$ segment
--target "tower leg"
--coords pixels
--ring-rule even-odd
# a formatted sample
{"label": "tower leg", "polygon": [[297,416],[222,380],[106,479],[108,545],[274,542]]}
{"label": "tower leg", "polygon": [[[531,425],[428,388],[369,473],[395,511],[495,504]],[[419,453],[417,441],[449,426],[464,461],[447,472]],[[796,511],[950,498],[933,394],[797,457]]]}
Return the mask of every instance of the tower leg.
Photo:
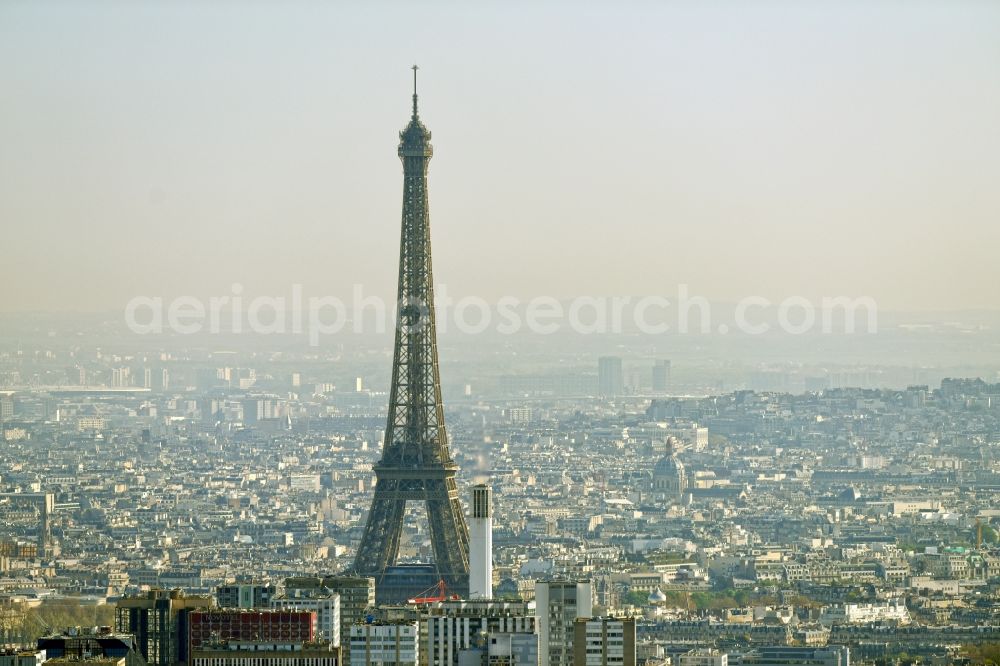
{"label": "tower leg", "polygon": [[468,590],[468,530],[453,478],[434,481],[432,486],[428,489],[428,498],[426,504],[430,535],[436,565],[449,586],[457,593],[464,595]]}
{"label": "tower leg", "polygon": [[397,560],[404,518],[405,502],[392,496],[398,491],[399,480],[393,479],[379,479],[376,485],[375,493],[359,550],[356,559],[356,569],[361,573],[372,575],[377,572],[382,572]]}

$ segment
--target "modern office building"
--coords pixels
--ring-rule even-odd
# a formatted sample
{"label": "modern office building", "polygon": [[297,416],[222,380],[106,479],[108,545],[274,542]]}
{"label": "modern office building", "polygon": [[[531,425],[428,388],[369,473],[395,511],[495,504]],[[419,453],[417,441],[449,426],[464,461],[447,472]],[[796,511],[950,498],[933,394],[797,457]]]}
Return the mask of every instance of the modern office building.
{"label": "modern office building", "polygon": [[277,593],[277,587],[272,584],[258,584],[237,582],[216,587],[215,594],[218,606],[222,608],[266,608],[270,606],[270,601]]}
{"label": "modern office building", "polygon": [[353,625],[350,630],[350,666],[418,666],[420,657],[419,635],[420,631],[418,620],[401,620],[393,622],[364,623]]}
{"label": "modern office building", "polygon": [[300,643],[312,642],[315,638],[315,615],[312,611],[269,609],[227,609],[192,610],[189,619],[188,642],[189,650],[217,647],[223,642]]}
{"label": "modern office building", "polygon": [[424,610],[422,621],[422,663],[426,666],[457,666],[463,650],[482,648],[489,652],[488,645],[479,641],[485,636],[531,636],[530,639],[516,638],[503,640],[519,663],[526,663],[529,658],[537,660],[538,646],[535,618],[527,602],[521,601],[477,600],[448,600],[431,604]]}
{"label": "modern office building", "polygon": [[190,613],[197,610],[208,609],[214,605],[214,598],[207,596],[185,596],[181,591],[156,589],[148,592],[145,596],[126,598],[119,601],[116,608],[115,629],[118,633],[134,634],[139,651],[150,666],[172,666],[179,662],[188,662],[188,648],[187,641]]}

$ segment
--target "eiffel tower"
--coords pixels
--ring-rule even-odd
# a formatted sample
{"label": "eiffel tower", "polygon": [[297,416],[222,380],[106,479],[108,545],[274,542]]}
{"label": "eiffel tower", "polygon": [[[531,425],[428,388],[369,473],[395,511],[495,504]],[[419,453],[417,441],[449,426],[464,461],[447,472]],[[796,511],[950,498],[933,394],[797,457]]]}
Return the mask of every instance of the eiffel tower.
{"label": "eiffel tower", "polygon": [[[427,170],[432,153],[431,134],[418,117],[416,82],[417,66],[413,66],[414,86],[411,121],[401,133],[398,154],[403,164],[404,184],[398,282],[398,305],[388,417],[381,460],[374,468],[377,478],[372,504],[354,565],[356,574],[375,577],[378,603],[400,602],[416,594],[442,579],[451,591],[464,596],[468,591],[469,557],[469,532],[457,493],[455,478],[458,467],[449,454],[441,395],[435,325],[427,181]],[[428,567],[408,578],[396,565],[407,501],[424,501],[434,557],[433,572]]]}

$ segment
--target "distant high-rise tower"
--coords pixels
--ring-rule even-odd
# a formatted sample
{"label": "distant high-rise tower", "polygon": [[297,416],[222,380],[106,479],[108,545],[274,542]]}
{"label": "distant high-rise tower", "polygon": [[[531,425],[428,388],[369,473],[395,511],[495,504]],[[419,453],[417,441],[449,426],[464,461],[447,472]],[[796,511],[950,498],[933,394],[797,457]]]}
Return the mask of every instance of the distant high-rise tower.
{"label": "distant high-rise tower", "polygon": [[493,599],[492,576],[492,512],[490,487],[483,483],[472,487],[471,519],[470,524],[470,564],[469,599]]}
{"label": "distant high-rise tower", "polygon": [[605,356],[598,359],[598,389],[599,395],[609,397],[618,396],[624,394],[624,379],[622,361],[620,357]]}
{"label": "distant high-rise tower", "polygon": [[665,392],[669,384],[671,368],[671,361],[667,360],[656,360],[652,369],[652,390],[655,392]]}
{"label": "distant high-rise tower", "polygon": [[458,468],[449,453],[441,394],[435,326],[427,180],[427,170],[432,153],[431,134],[418,118],[415,65],[412,118],[400,135],[398,154],[403,164],[404,180],[398,290],[398,308],[388,415],[381,460],[374,468],[377,478],[374,496],[354,565],[355,573],[376,578],[376,597],[379,602],[405,601],[404,586],[383,584],[388,570],[397,562],[407,501],[424,501],[433,551],[435,577],[442,579],[455,594],[468,593],[469,556],[469,532],[457,493],[455,477]]}
{"label": "distant high-rise tower", "polygon": [[112,387],[126,387],[131,385],[131,369],[127,367],[112,368],[112,379],[111,383]]}
{"label": "distant high-rise tower", "polygon": [[9,394],[0,395],[0,424],[8,420],[13,418],[14,408],[14,402],[12,396]]}
{"label": "distant high-rise tower", "polygon": [[263,416],[263,401],[257,398],[247,398],[241,401],[243,413],[243,425],[250,426],[256,425]]}

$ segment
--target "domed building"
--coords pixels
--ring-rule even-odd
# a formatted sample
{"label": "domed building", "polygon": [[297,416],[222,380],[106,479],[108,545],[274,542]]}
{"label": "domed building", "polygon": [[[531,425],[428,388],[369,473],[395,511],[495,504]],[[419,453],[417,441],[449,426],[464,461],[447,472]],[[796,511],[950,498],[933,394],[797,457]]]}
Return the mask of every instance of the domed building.
{"label": "domed building", "polygon": [[654,495],[660,496],[669,501],[680,501],[687,488],[687,479],[683,463],[677,459],[675,451],[675,438],[671,437],[667,441],[667,448],[666,455],[655,464],[652,475],[652,490]]}

